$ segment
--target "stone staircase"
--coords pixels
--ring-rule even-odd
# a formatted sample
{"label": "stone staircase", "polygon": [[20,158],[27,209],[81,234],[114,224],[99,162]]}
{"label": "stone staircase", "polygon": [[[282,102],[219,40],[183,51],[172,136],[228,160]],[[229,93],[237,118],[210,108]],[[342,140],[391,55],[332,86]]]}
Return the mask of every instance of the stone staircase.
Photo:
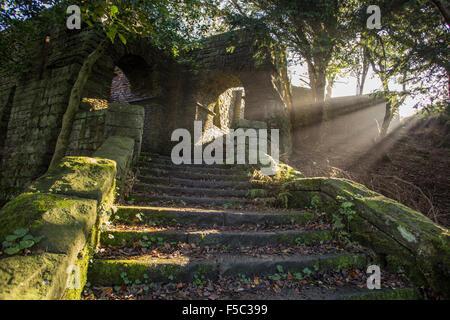
{"label": "stone staircase", "polygon": [[366,267],[371,264],[369,256],[363,248],[346,246],[334,241],[324,215],[313,210],[296,211],[271,208],[264,204],[264,199],[250,198],[252,188],[251,177],[245,166],[199,165],[173,165],[169,157],[146,154],[139,160],[138,180],[125,206],[119,206],[108,225],[101,233],[101,245],[89,268],[88,281],[84,294],[84,299],[329,299],[402,299],[414,297],[414,291],[406,286],[405,281],[396,275],[382,271],[382,290],[370,290],[366,288]]}

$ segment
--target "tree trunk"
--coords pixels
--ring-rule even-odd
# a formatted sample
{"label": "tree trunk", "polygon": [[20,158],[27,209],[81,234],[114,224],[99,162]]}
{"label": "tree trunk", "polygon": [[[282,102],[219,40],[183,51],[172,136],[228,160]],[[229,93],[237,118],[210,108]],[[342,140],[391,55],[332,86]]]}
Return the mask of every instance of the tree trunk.
{"label": "tree trunk", "polygon": [[335,75],[328,77],[326,92],[325,100],[327,100],[331,99],[333,87],[334,87]]}
{"label": "tree trunk", "polygon": [[57,140],[54,153],[50,164],[50,168],[58,164],[58,163],[65,155],[69,141],[75,116],[78,111],[81,100],[81,95],[87,81],[91,73],[92,67],[103,54],[108,40],[103,40],[91,54],[86,59],[83,63],[71,92],[67,109],[63,117],[61,130]]}
{"label": "tree trunk", "polygon": [[316,106],[315,108],[310,131],[310,141],[311,145],[319,145],[321,141],[322,129],[322,124],[324,112],[324,104],[325,96],[326,78],[325,71],[320,70],[313,66],[308,63],[308,69],[310,84],[312,90],[313,96]]}
{"label": "tree trunk", "polygon": [[392,119],[392,109],[390,101],[387,101],[386,104],[386,109],[385,114],[379,136],[380,139],[386,137],[389,126]]}
{"label": "tree trunk", "polygon": [[359,79],[358,80],[357,95],[362,95],[363,93],[364,87],[368,72],[369,68],[369,66],[367,54],[367,50],[364,46],[363,51],[363,62],[361,78]]}

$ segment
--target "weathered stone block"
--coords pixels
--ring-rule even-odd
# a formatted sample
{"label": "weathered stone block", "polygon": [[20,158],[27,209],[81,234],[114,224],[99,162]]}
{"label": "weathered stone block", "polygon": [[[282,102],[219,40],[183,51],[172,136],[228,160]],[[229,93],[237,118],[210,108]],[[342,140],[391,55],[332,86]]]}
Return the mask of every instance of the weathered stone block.
{"label": "weathered stone block", "polygon": [[66,286],[67,275],[66,271],[71,262],[67,256],[62,254],[44,253],[44,254],[25,256],[16,256],[5,258],[0,260],[0,300],[42,300],[59,299],[63,296]]}
{"label": "weathered stone block", "polygon": [[118,173],[119,178],[124,175],[131,164],[133,157],[134,144],[136,144],[132,138],[120,136],[112,136],[107,139],[99,149],[95,152],[93,156],[99,158],[110,159],[114,159],[117,165]]}
{"label": "weathered stone block", "polygon": [[92,200],[73,198],[68,198],[60,195],[37,193],[26,193],[20,195],[5,205],[0,212],[0,239],[3,241],[8,234],[13,234],[15,230],[26,227],[33,236],[43,236],[41,242],[37,244],[37,247],[48,252],[66,254],[71,256],[79,252],[83,247],[91,229],[96,221],[97,213],[97,202]]}
{"label": "weathered stone block", "polygon": [[114,161],[103,159],[98,159],[83,157],[65,157],[58,165],[51,169],[44,175],[36,180],[31,186],[27,188],[28,192],[54,193],[80,197],[81,198],[94,199],[101,203],[108,196],[110,191],[113,186],[116,172],[116,165]]}

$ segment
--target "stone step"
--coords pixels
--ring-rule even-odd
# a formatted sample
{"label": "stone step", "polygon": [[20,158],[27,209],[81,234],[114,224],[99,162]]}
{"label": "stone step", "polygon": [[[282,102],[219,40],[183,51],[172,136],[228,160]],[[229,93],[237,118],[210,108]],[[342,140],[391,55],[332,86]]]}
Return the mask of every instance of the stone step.
{"label": "stone step", "polygon": [[171,172],[190,172],[202,174],[227,175],[241,175],[248,176],[249,170],[240,169],[234,168],[236,169],[226,169],[209,166],[205,166],[201,167],[193,165],[181,165],[167,164],[169,165],[161,164],[151,163],[146,165],[141,165],[138,167],[141,171],[142,168],[149,169],[154,169],[163,170]]}
{"label": "stone step", "polygon": [[178,178],[167,176],[163,177],[147,176],[141,176],[137,179],[141,182],[149,184],[161,184],[182,186],[196,188],[205,188],[234,189],[238,190],[247,189],[252,189],[252,184],[249,182],[227,181],[209,181],[197,180]]}
{"label": "stone step", "polygon": [[140,174],[161,177],[181,178],[185,179],[198,180],[221,181],[231,181],[248,182],[251,177],[240,174],[211,174],[204,172],[193,172],[189,170],[166,170],[154,168],[140,168]]}
{"label": "stone step", "polygon": [[191,164],[181,163],[183,164],[174,164],[171,159],[153,158],[150,161],[144,158],[140,158],[137,163],[137,166],[142,167],[169,167],[184,168],[204,170],[205,169],[216,169],[226,171],[224,172],[231,171],[247,171],[253,167],[248,165],[226,164],[227,163],[220,164],[216,164],[196,163],[193,161],[191,161]]}
{"label": "stone step", "polygon": [[119,206],[111,218],[112,221],[118,220],[119,222],[126,221],[133,221],[139,213],[140,218],[147,223],[152,222],[158,222],[170,225],[172,224],[191,225],[205,226],[212,225],[234,226],[243,225],[282,225],[295,223],[298,224],[304,224],[315,219],[316,215],[312,212],[286,211],[279,212],[275,211],[265,212],[252,212],[220,210],[210,210],[194,208],[187,208],[139,207]]}
{"label": "stone step", "polygon": [[134,200],[134,204],[149,204],[157,202],[172,203],[178,204],[183,206],[190,205],[223,206],[248,206],[257,204],[257,202],[255,201],[240,199],[230,198],[192,197],[170,196],[163,196],[139,194],[134,193],[128,198]]}
{"label": "stone step", "polygon": [[171,186],[157,185],[141,183],[136,183],[133,188],[134,191],[139,191],[147,193],[152,193],[168,195],[176,196],[179,195],[186,195],[202,197],[247,197],[248,191],[244,190],[240,190],[228,189],[224,190],[218,189],[209,189],[201,188],[183,187],[179,186],[177,187]]}
{"label": "stone step", "polygon": [[[251,301],[252,300],[415,300],[419,297],[417,292],[412,288],[383,288],[379,290],[370,290],[366,288],[362,288],[355,286],[323,286],[312,284],[298,290],[291,288],[279,288],[279,293],[266,292],[268,293],[260,293],[246,292],[233,294],[231,297],[226,297],[226,299],[241,300]],[[208,297],[202,296],[197,296],[194,291],[188,297],[193,300],[204,300]],[[140,300],[146,300],[151,297],[143,296]]]}
{"label": "stone step", "polygon": [[[139,159],[139,161],[147,163],[160,163],[173,164],[171,156],[155,154],[149,153],[141,152]],[[207,165],[204,161],[204,159],[197,159],[191,156],[191,164],[199,167],[204,166],[208,167],[212,166],[216,166],[218,168],[222,168],[226,169],[228,168],[232,169],[236,167],[240,167],[245,168],[249,166],[245,164],[226,164],[226,157],[223,164],[217,164]],[[234,159],[237,159],[236,153]],[[197,162],[197,164],[194,163]],[[180,164],[183,165],[185,164]]]}
{"label": "stone step", "polygon": [[168,259],[161,259],[143,256],[132,260],[106,260],[96,259],[90,267],[87,280],[94,285],[123,285],[125,277],[128,281],[134,282],[137,280],[142,281],[146,279],[151,282],[190,282],[198,278],[215,280],[219,277],[229,277],[243,275],[247,277],[279,274],[281,267],[284,272],[293,274],[303,272],[307,267],[309,271],[339,271],[345,268],[365,268],[367,264],[367,257],[362,254],[335,254],[275,256],[269,255],[262,257],[253,257],[246,255],[221,254],[212,259],[194,259],[184,256]]}
{"label": "stone step", "polygon": [[148,242],[155,245],[167,243],[183,243],[194,244],[198,246],[219,246],[240,247],[261,246],[276,245],[280,244],[284,245],[307,244],[328,241],[332,239],[330,231],[296,231],[298,230],[265,232],[255,231],[222,231],[214,229],[191,232],[175,231],[116,230],[112,229],[101,233],[100,239],[101,245],[120,246],[130,246],[139,241]]}

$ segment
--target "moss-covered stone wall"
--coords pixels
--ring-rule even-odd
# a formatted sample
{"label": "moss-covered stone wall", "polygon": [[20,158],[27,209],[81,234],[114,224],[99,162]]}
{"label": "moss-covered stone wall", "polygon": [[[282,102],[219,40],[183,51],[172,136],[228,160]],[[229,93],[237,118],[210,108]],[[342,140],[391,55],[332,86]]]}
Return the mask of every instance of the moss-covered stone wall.
{"label": "moss-covered stone wall", "polygon": [[[59,165],[34,182],[27,191],[5,205],[0,211],[0,237],[4,251],[0,256],[0,299],[60,299],[64,297],[68,284],[69,275],[66,270],[75,266],[83,250],[93,250],[96,244],[95,238],[96,228],[101,215],[101,208],[112,205],[116,171],[116,163],[111,160],[80,157],[66,157]],[[6,250],[9,247],[14,247],[15,236],[20,234],[20,230],[31,239],[41,238],[30,247],[13,254]],[[77,279],[86,270],[78,270]]]}
{"label": "moss-covered stone wall", "polygon": [[349,231],[351,238],[374,250],[387,266],[407,275],[417,287],[424,287],[434,292],[437,296],[450,297],[450,235],[449,230],[436,224],[422,214],[395,201],[370,190],[364,186],[346,179],[324,178],[294,178],[283,184],[281,190],[287,198],[287,205],[292,208],[307,208],[314,207],[326,210],[334,221],[338,220],[345,224],[345,231]]}
{"label": "moss-covered stone wall", "polygon": [[[99,228],[112,211],[116,189],[116,181],[124,178],[133,161],[135,146],[140,140],[132,136],[109,136],[92,158],[86,157],[64,157],[61,162],[31,184],[25,192],[6,204],[0,211],[0,241],[2,245],[0,252],[0,299],[78,299],[86,282],[86,275],[89,262],[97,246],[99,235]],[[140,108],[141,120],[144,111]]]}

